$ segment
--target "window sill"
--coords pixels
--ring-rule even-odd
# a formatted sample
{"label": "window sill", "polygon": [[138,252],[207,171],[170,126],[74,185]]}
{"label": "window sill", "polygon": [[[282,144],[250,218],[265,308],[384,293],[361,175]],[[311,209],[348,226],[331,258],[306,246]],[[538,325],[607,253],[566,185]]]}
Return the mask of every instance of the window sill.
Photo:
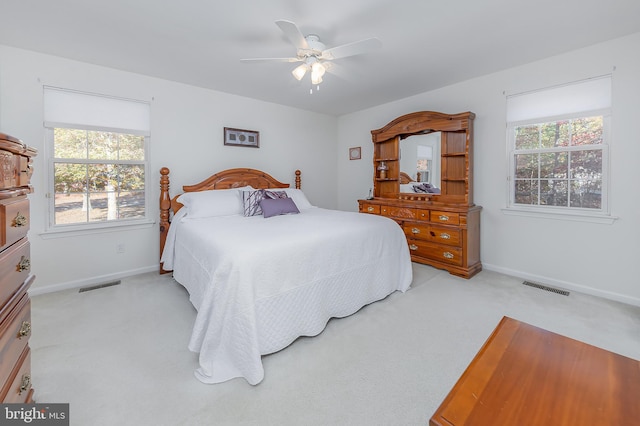
{"label": "window sill", "polygon": [[531,217],[550,219],[572,221],[606,224],[613,224],[619,217],[603,214],[597,214],[585,212],[570,212],[547,209],[544,210],[513,207],[503,208],[502,209],[503,214],[509,215]]}
{"label": "window sill", "polygon": [[42,232],[38,235],[44,239],[62,238],[67,237],[105,233],[121,230],[132,230],[149,228],[155,224],[155,221],[147,219],[128,222],[106,223],[97,225],[71,225],[67,227],[60,227]]}

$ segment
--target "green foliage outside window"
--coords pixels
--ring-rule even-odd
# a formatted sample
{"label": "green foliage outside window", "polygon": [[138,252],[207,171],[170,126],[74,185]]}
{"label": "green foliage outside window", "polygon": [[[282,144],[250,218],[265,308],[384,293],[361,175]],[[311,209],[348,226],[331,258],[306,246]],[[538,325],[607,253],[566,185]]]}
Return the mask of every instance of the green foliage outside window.
{"label": "green foliage outside window", "polygon": [[514,181],[515,203],[525,205],[539,205],[593,209],[602,209],[603,159],[603,116],[596,116],[519,126],[515,128]]}
{"label": "green foliage outside window", "polygon": [[145,218],[145,137],[136,135],[112,132],[57,128],[54,131],[54,154],[53,167],[54,171],[55,213],[54,218],[55,224],[74,224],[138,218]]}

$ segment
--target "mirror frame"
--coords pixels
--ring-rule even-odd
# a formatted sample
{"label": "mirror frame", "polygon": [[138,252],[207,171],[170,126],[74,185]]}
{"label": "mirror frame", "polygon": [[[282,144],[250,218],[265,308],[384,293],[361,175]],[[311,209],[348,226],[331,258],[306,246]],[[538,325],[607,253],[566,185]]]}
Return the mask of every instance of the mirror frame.
{"label": "mirror frame", "polygon": [[441,181],[446,180],[446,173],[445,156],[447,152],[447,133],[457,133],[466,132],[465,165],[466,163],[465,182],[465,195],[455,195],[447,194],[444,182],[442,185],[441,194],[422,194],[400,193],[400,181],[398,172],[396,187],[394,198],[409,200],[446,202],[473,205],[472,178],[472,124],[476,114],[469,112],[465,112],[457,114],[448,114],[431,111],[418,111],[401,116],[391,121],[383,127],[371,131],[373,144],[387,142],[396,138],[398,142],[398,150],[397,154],[399,157],[399,143],[410,136],[435,132],[442,132],[440,165]]}

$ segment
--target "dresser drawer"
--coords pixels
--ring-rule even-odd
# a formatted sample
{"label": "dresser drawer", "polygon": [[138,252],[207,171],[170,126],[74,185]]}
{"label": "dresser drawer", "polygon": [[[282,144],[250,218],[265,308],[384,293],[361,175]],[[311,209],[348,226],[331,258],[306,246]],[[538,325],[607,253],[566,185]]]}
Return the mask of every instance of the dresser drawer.
{"label": "dresser drawer", "polygon": [[363,203],[361,206],[360,212],[362,213],[379,214],[380,214],[380,205],[371,204]]}
{"label": "dresser drawer", "polygon": [[428,221],[430,216],[430,212],[429,210],[417,209],[416,212],[416,219],[426,221]]}
{"label": "dresser drawer", "polygon": [[31,319],[30,300],[26,292],[12,307],[6,306],[10,310],[0,325],[0,383],[5,384],[24,349],[27,345],[31,332]]}
{"label": "dresser drawer", "polygon": [[11,152],[4,150],[0,150],[0,189],[7,189],[12,188],[16,186],[16,169],[18,168],[16,162],[17,157]]}
{"label": "dresser drawer", "polygon": [[29,229],[30,220],[29,207],[29,201],[25,196],[24,198],[12,199],[4,201],[0,204],[0,250],[14,243],[20,239],[26,236]]}
{"label": "dresser drawer", "polygon": [[9,381],[5,383],[0,394],[0,401],[4,403],[25,403],[31,399],[31,369],[30,348],[27,346],[22,353],[18,362]]}
{"label": "dresser drawer", "polygon": [[385,216],[407,219],[416,219],[416,209],[410,208],[406,208],[394,206],[384,206],[384,204],[381,208],[381,214]]}
{"label": "dresser drawer", "polygon": [[460,225],[460,218],[458,213],[454,213],[441,211],[434,211],[436,210],[430,212],[430,221],[434,223],[442,223],[454,225]]}
{"label": "dresser drawer", "polygon": [[455,246],[460,246],[461,240],[461,233],[460,229],[447,227],[438,226],[432,225],[429,234],[433,242]]}
{"label": "dresser drawer", "polygon": [[462,265],[462,251],[460,248],[456,247],[434,244],[415,239],[410,239],[408,242],[411,255],[423,257],[450,264],[460,266]]}
{"label": "dresser drawer", "polygon": [[417,223],[405,222],[403,226],[404,233],[408,238],[412,238],[424,240],[429,240],[430,236],[429,231],[430,231],[430,227],[428,223]]}
{"label": "dresser drawer", "polygon": [[29,275],[30,271],[30,246],[28,240],[24,238],[8,248],[0,254],[0,306],[3,306],[7,302]]}

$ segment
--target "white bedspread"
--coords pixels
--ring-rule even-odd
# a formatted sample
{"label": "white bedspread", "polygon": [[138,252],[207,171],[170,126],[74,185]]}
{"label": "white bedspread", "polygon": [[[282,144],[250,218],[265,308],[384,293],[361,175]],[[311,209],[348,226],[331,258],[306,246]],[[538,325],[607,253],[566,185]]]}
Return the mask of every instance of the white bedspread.
{"label": "white bedspread", "polygon": [[367,304],[382,299],[396,290],[407,291],[412,279],[411,261],[405,237],[400,227],[390,219],[379,216],[314,208],[295,214],[268,218],[235,216],[216,217],[201,219],[181,219],[179,212],[174,219],[162,258],[166,269],[173,269],[175,279],[187,289],[197,314],[188,349],[199,353],[199,367],[194,374],[201,382],[217,383],[242,376],[252,385],[259,383],[265,377],[260,356],[283,349],[300,336],[314,336],[321,332],[330,318],[348,316]]}

